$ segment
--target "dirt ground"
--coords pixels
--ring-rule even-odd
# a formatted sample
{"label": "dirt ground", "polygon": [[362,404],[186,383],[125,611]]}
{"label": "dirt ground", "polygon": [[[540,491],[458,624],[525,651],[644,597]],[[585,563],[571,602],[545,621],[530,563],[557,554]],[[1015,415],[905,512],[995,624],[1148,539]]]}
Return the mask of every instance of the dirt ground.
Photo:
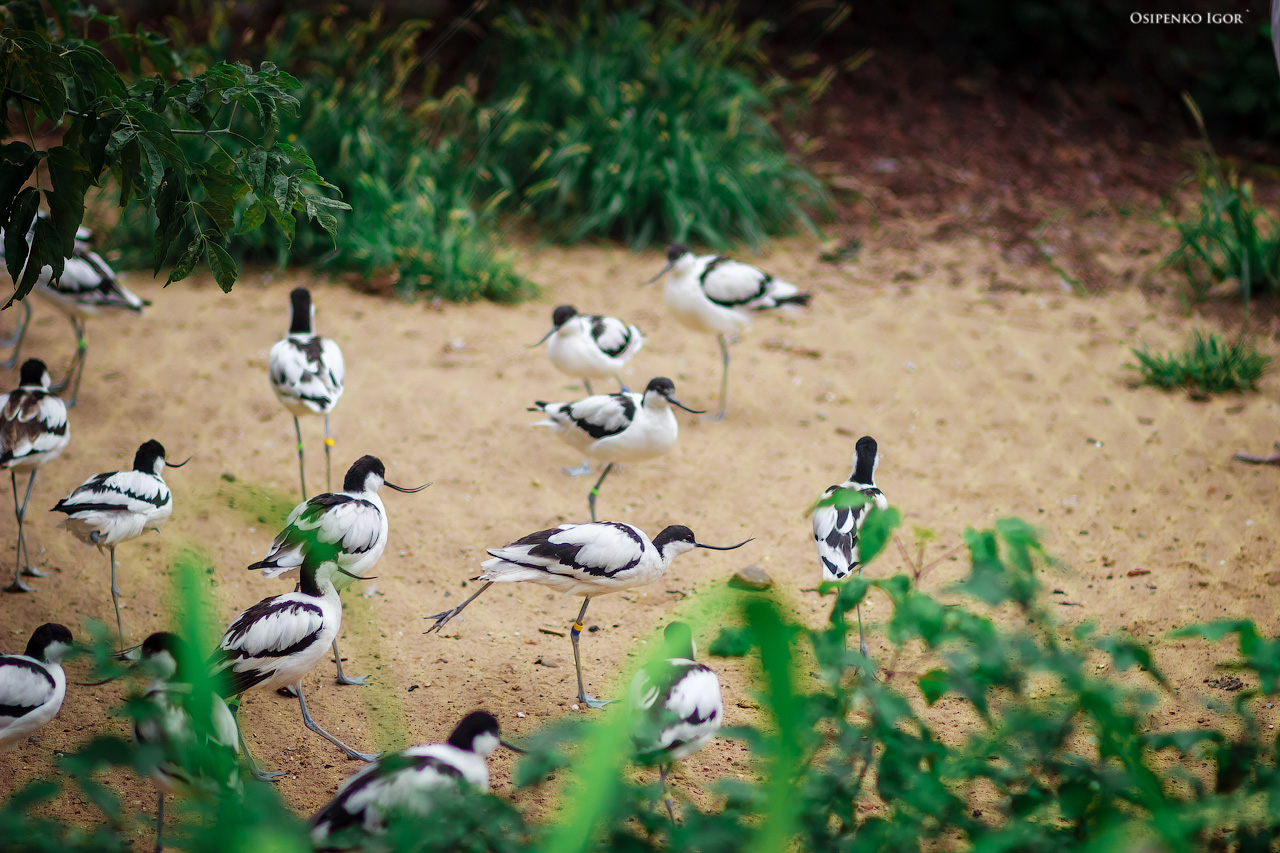
{"label": "dirt ground", "polygon": [[[999,252],[973,235],[939,237],[937,221],[913,218],[882,227],[845,265],[824,264],[812,239],[779,242],[759,264],[815,293],[812,311],[761,318],[733,348],[729,418],[716,424],[680,412],[681,440],[668,457],[623,467],[601,488],[600,518],[633,522],[651,534],[679,522],[713,545],[756,537],[741,551],[686,554],[658,584],[593,602],[582,646],[589,691],[620,696],[629,659],[677,612],[693,618],[703,648],[732,614],[698,611],[695,600],[750,562],[765,568],[796,618],[816,626],[830,605],[814,592],[819,573],[804,508],[827,486],[846,478],[855,440],[870,433],[881,446],[880,486],[905,515],[904,538],[918,525],[939,534],[932,555],[958,544],[962,530],[1014,514],[1038,524],[1064,565],[1047,579],[1064,621],[1091,620],[1149,641],[1180,694],[1159,713],[1173,725],[1205,719],[1206,682],[1231,649],[1170,641],[1165,632],[1195,621],[1240,615],[1276,633],[1278,470],[1231,462],[1235,450],[1265,451],[1280,434],[1280,378],[1269,376],[1258,394],[1201,401],[1129,386],[1129,345],[1178,346],[1193,327],[1232,332],[1215,320],[1186,318],[1173,300],[1126,286],[1088,297],[1067,292],[1052,269]],[[164,531],[119,547],[126,633],[135,641],[168,626],[172,599],[167,567],[180,551],[194,546],[212,562],[207,598],[224,625],[251,603],[289,588],[244,570],[265,549],[298,489],[292,425],[266,383],[266,353],[287,327],[287,290],[300,282],[313,288],[319,331],[339,341],[348,363],[347,390],[334,415],[336,487],[347,464],[366,452],[383,458],[392,483],[434,485],[417,496],[383,492],[391,518],[390,545],[372,581],[347,592],[342,639],[349,674],[373,674],[371,687],[338,687],[327,663],[305,682],[315,719],[358,748],[392,749],[443,738],[463,712],[486,707],[515,739],[573,710],[573,658],[566,632],[578,601],[529,584],[492,588],[439,636],[423,636],[423,617],[456,603],[487,549],[560,522],[586,520],[588,478],[568,478],[559,468],[581,460],[524,409],[535,400],[573,399],[580,391],[529,344],[546,332],[556,303],[626,317],[640,326],[648,340],[623,377],[634,388],[669,375],[684,403],[713,408],[720,374],[715,340],[685,331],[665,312],[660,285],[643,286],[663,257],[611,248],[552,249],[520,246],[520,268],[545,288],[542,299],[519,306],[401,304],[303,276],[247,274],[229,296],[204,279],[163,289],[140,275],[128,284],[155,303],[144,318],[109,318],[90,322],[88,364],[68,450],[39,475],[27,528],[32,551],[52,574],[33,595],[0,595],[0,649],[19,652],[36,624],[111,619],[107,558],[59,529],[46,509],[92,473],[128,467],[137,444],[154,436],[189,466],[167,472],[176,507]],[[292,808],[310,814],[358,767],[302,726],[295,701],[254,693],[241,716],[259,759],[288,773],[278,787]],[[54,755],[126,724],[108,713],[123,687],[70,687],[62,712],[38,737],[6,756],[0,796],[52,771]],[[1085,221],[1078,227],[1109,232],[1096,262],[1119,281],[1145,277],[1168,248],[1169,233],[1139,222]],[[679,789],[702,804],[707,779],[751,772],[744,749],[722,740],[687,762]],[[39,303],[24,352],[63,366],[73,346],[66,320]],[[745,661],[718,660],[731,725],[753,714]],[[150,783],[120,772],[109,783],[143,816],[155,803]],[[323,483],[322,424],[304,422],[309,487]],[[886,605],[874,599],[866,608],[873,657],[886,649],[876,623]],[[93,807],[68,794],[55,808],[76,820],[97,820]],[[925,588],[941,591],[966,565],[955,560],[925,578]],[[509,793],[510,757],[494,756],[495,791]],[[935,711],[943,726],[966,719],[960,702]],[[15,538],[12,517],[0,514],[7,567]],[[905,568],[892,550],[873,567],[879,576]],[[144,816],[134,832],[148,838],[151,821]],[[70,680],[83,679],[84,663],[72,663]],[[1263,350],[1280,356],[1273,338],[1261,338]]]}

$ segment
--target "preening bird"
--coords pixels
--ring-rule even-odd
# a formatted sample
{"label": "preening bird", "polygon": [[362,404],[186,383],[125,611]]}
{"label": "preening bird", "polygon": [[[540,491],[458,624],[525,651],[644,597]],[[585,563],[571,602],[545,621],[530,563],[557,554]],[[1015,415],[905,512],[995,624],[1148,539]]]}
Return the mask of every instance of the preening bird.
{"label": "preening bird", "polygon": [[482,563],[483,572],[472,579],[486,582],[478,590],[456,607],[426,618],[436,620],[426,633],[439,630],[494,583],[527,582],[537,583],[567,594],[584,596],[583,604],[571,631],[580,702],[591,708],[600,708],[606,703],[586,694],[580,666],[579,639],[588,605],[594,596],[628,589],[653,582],[663,575],[674,558],[693,549],[732,550],[747,544],[750,539],[732,546],[712,546],[697,542],[692,531],[683,525],[669,525],[651,540],[636,526],[619,522],[594,522],[587,524],[566,524],[527,535],[503,547],[487,550],[492,558]]}
{"label": "preening bird", "polygon": [[[858,536],[871,505],[883,511],[888,507],[887,499],[874,483],[874,474],[879,462],[877,443],[871,436],[864,436],[857,441],[853,458],[853,471],[848,480],[825,490],[812,513],[813,534],[821,564],[823,581],[843,581],[855,570],[860,577],[862,569],[858,552]],[[868,648],[865,642],[859,605],[857,609],[861,654],[868,658]],[[861,495],[866,501],[858,502],[852,495]]]}
{"label": "preening bird", "polygon": [[[65,258],[63,273],[53,280],[51,268],[45,267],[31,292],[64,313],[71,322],[77,338],[77,350],[65,378],[52,388],[59,393],[69,387],[74,374],[75,382],[67,407],[74,407],[77,400],[86,357],[85,320],[105,314],[124,311],[141,315],[150,302],[140,298],[120,284],[115,273],[101,256],[91,249],[92,233],[83,226],[77,230],[71,257]],[[13,353],[4,367],[11,368],[17,363],[21,345],[33,310],[25,299],[21,302],[23,314],[13,337],[7,341],[0,342],[0,346],[13,346]],[[0,229],[0,262],[3,262],[4,231]],[[26,238],[29,245],[35,227],[34,223]]]}
{"label": "preening bird", "polygon": [[331,452],[333,441],[330,435],[329,415],[341,397],[345,375],[345,366],[340,348],[332,340],[316,335],[313,330],[315,308],[307,288],[296,288],[290,293],[291,319],[288,335],[274,344],[269,354],[269,376],[272,388],[281,403],[294,418],[300,473],[302,499],[306,501],[305,474],[303,444],[298,417],[306,414],[323,415],[325,423],[326,490],[331,490]]}
{"label": "preening bird", "polygon": [[[264,577],[272,578],[296,571],[303,564],[305,552],[317,544],[326,552],[331,551],[342,572],[334,574],[331,582],[339,591],[366,575],[382,556],[388,540],[388,515],[377,491],[383,486],[405,493],[414,493],[426,488],[430,483],[416,488],[401,487],[386,481],[384,465],[377,457],[365,455],[351,465],[345,477],[342,493],[318,495],[296,506],[287,519],[285,528],[277,535],[264,559],[247,566],[251,570],[261,570]],[[338,683],[346,685],[366,684],[365,678],[349,678],[344,674],[335,634],[333,647]]]}
{"label": "preening bird", "polygon": [[[10,592],[34,591],[22,580],[23,576],[41,577],[47,574],[37,570],[31,563],[24,534],[25,513],[39,468],[59,455],[69,442],[69,429],[66,406],[50,389],[51,379],[44,363],[37,359],[29,359],[21,367],[18,389],[0,396],[0,469],[10,470],[17,529],[14,582],[5,589]],[[18,498],[17,474],[29,471],[28,487],[20,504]]]}
{"label": "preening bird", "polygon": [[238,732],[235,720],[224,700],[215,693],[208,693],[210,704],[204,719],[193,719],[192,700],[194,696],[191,676],[186,667],[197,660],[181,638],[169,632],[157,632],[149,636],[140,647],[138,667],[150,673],[152,679],[142,697],[141,713],[134,720],[132,730],[135,744],[159,747],[165,758],[153,768],[151,775],[157,787],[156,852],[163,850],[164,800],[166,794],[183,795],[203,785],[238,787]]}
{"label": "preening bird", "polygon": [[750,324],[754,313],[778,308],[793,309],[808,305],[812,295],[753,266],[718,255],[695,256],[689,248],[678,244],[667,247],[668,264],[651,282],[670,272],[665,288],[665,302],[681,324],[695,331],[717,334],[722,354],[723,366],[720,411],[714,420],[722,420],[727,411],[727,392],[729,361],[727,338],[737,335]]}
{"label": "preening bird", "polygon": [[[374,761],[378,756],[355,751],[316,724],[309,714],[302,689],[302,680],[328,652],[341,627],[342,607],[332,580],[334,573],[343,571],[336,561],[336,547],[314,545],[303,550],[298,590],[264,599],[241,613],[224,633],[208,664],[211,672],[223,679],[219,693],[228,699],[252,689],[273,690],[287,685],[292,687],[298,699],[305,726],[337,746],[350,758],[366,761]],[[255,777],[269,781],[283,774],[279,772],[264,772],[256,764],[241,733],[241,747]]]}
{"label": "preening bird", "polygon": [[32,635],[22,655],[0,655],[0,753],[13,749],[22,741],[50,721],[58,712],[64,699],[66,680],[60,661],[73,646],[72,634],[64,625],[47,623],[38,627]]}
{"label": "preening bird", "polygon": [[650,380],[643,394],[628,392],[593,396],[569,403],[550,403],[539,401],[528,410],[544,412],[548,417],[532,425],[549,427],[567,443],[593,459],[606,462],[606,467],[587,496],[592,521],[596,521],[595,506],[600,487],[616,463],[643,461],[662,455],[673,447],[678,436],[678,423],[671,409],[672,405],[696,414],[702,413],[676,400],[674,383],[664,376]]}
{"label": "preening bird", "polygon": [[694,661],[695,649],[689,625],[672,621],[664,631],[664,641],[669,658],[647,665],[636,673],[629,690],[629,703],[632,713],[632,740],[638,759],[644,763],[659,765],[664,802],[674,823],[674,805],[667,789],[667,776],[673,764],[701,749],[718,733],[723,721],[723,704],[718,676],[710,668]]}
{"label": "preening bird", "polygon": [[115,548],[118,544],[139,537],[148,528],[158,531],[172,513],[173,505],[171,493],[162,476],[165,467],[181,467],[187,463],[167,463],[165,456],[165,448],[154,438],[141,445],[136,452],[131,470],[98,474],[91,477],[60,501],[51,511],[64,512],[67,516],[60,525],[82,541],[110,553],[111,591],[116,614],[121,650],[124,645],[116,572]]}
{"label": "preening bird", "polygon": [[517,752],[523,751],[501,740],[497,719],[483,710],[469,713],[458,723],[446,743],[415,746],[383,758],[359,771],[345,782],[332,800],[318,811],[311,821],[311,839],[318,846],[337,835],[357,842],[361,837],[384,832],[387,814],[394,811],[409,815],[422,815],[431,810],[442,793],[467,787],[483,793],[489,790],[488,756],[501,744]]}
{"label": "preening bird", "polygon": [[613,376],[624,391],[625,386],[619,374],[625,365],[643,346],[644,338],[637,327],[612,316],[579,314],[573,305],[560,305],[553,311],[553,328],[532,347],[536,347],[550,339],[547,351],[548,357],[559,370],[583,381],[588,396],[592,394],[590,379],[601,379]]}

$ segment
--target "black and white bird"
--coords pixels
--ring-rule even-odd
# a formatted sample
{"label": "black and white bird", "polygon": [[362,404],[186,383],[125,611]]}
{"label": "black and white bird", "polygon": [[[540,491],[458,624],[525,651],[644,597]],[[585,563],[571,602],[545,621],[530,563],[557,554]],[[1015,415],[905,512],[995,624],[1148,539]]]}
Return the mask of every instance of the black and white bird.
{"label": "black and white bird", "polygon": [[579,314],[573,305],[559,305],[553,312],[553,327],[533,348],[550,339],[547,350],[548,357],[560,371],[583,381],[588,396],[592,394],[590,379],[601,379],[613,376],[624,391],[626,387],[619,374],[628,361],[643,347],[644,339],[638,328],[612,316]]}
{"label": "black and white bird", "polygon": [[[32,292],[64,313],[71,322],[77,338],[77,350],[66,377],[53,388],[60,392],[71,386],[72,376],[76,378],[67,407],[75,406],[82,377],[87,347],[85,336],[85,320],[105,314],[123,311],[141,315],[150,302],[140,298],[120,284],[115,273],[102,257],[92,249],[92,233],[82,226],[77,231],[71,256],[65,259],[63,273],[56,280],[52,278],[52,268],[45,267]],[[0,342],[0,346],[13,346],[13,352],[6,366],[10,368],[17,363],[21,346],[32,311],[29,303],[24,299],[22,303],[23,315],[11,341]],[[0,262],[3,262],[3,230],[0,230]],[[33,232],[29,232],[27,239],[29,244]]]}
{"label": "black and white bird", "polygon": [[498,722],[494,716],[484,711],[474,711],[461,720],[445,743],[419,745],[383,758],[359,771],[343,783],[334,798],[317,812],[311,822],[311,839],[319,848],[336,835],[355,841],[364,836],[385,832],[387,813],[396,812],[406,815],[423,815],[430,811],[442,794],[467,788],[483,793],[489,790],[488,757],[500,744],[518,752],[523,751],[501,741]]}
{"label": "black and white bird", "polygon": [[[210,671],[224,680],[219,690],[224,697],[238,696],[251,689],[271,690],[291,685],[299,701],[304,725],[340,748],[348,757],[365,761],[374,761],[378,756],[355,751],[319,726],[309,715],[302,689],[302,679],[326,656],[341,628],[342,608],[332,577],[343,571],[336,561],[336,547],[314,544],[303,551],[299,574],[299,585],[296,591],[264,599],[240,614],[223,635],[209,662]],[[241,735],[241,748],[256,778],[268,780],[281,776],[281,772],[264,772],[257,766]]]}
{"label": "black and white bird", "polygon": [[[66,406],[50,389],[51,379],[44,363],[37,359],[28,359],[22,366],[17,390],[0,395],[0,469],[10,470],[17,525],[16,565],[13,583],[6,587],[7,592],[25,592],[33,590],[22,580],[23,576],[41,577],[47,574],[37,570],[31,563],[24,534],[25,513],[39,468],[59,455],[69,442],[69,429]],[[29,471],[28,487],[20,504],[18,498],[17,474]]]}
{"label": "black and white bird", "polygon": [[313,330],[315,308],[307,288],[296,288],[290,293],[291,317],[288,335],[273,345],[269,357],[269,378],[276,396],[294,419],[300,472],[302,499],[306,500],[304,453],[299,421],[299,415],[323,415],[325,423],[326,489],[331,491],[331,451],[334,443],[330,434],[329,416],[343,394],[345,367],[341,350],[335,342],[315,334]]}
{"label": "black and white bird", "polygon": [[472,579],[486,582],[474,594],[452,609],[427,617],[436,620],[426,633],[439,630],[494,583],[533,582],[567,594],[584,596],[584,602],[571,631],[580,702],[592,708],[601,708],[605,703],[586,694],[580,666],[579,638],[589,601],[597,595],[620,591],[650,583],[662,577],[674,558],[693,549],[732,550],[747,544],[750,539],[733,546],[712,546],[697,542],[690,528],[680,525],[669,525],[651,540],[638,527],[620,522],[595,522],[586,524],[566,524],[532,533],[501,548],[487,549],[492,558],[482,562],[483,572]]}
{"label": "black and white bird", "polygon": [[137,666],[153,677],[142,697],[141,711],[132,724],[133,738],[138,745],[158,747],[165,758],[154,766],[151,775],[157,787],[157,831],[155,851],[163,850],[164,796],[186,794],[203,786],[238,788],[238,731],[235,720],[223,698],[212,692],[207,717],[197,722],[193,720],[191,702],[194,697],[191,675],[185,670],[197,660],[181,638],[169,632],[156,632],[141,644]]}
{"label": "black and white bird", "polygon": [[121,649],[124,642],[116,573],[115,549],[118,544],[137,538],[148,528],[158,531],[173,512],[172,495],[162,476],[165,467],[180,467],[187,463],[167,463],[165,456],[165,448],[153,438],[141,445],[136,452],[132,470],[103,473],[92,476],[50,510],[67,514],[61,525],[82,541],[110,553],[111,591],[116,614]]}
{"label": "black and white bird", "polygon": [[[846,580],[855,569],[860,577],[862,569],[858,551],[858,537],[871,505],[883,511],[888,508],[887,499],[874,482],[874,475],[879,463],[878,445],[872,437],[864,436],[857,441],[853,458],[853,471],[848,480],[825,490],[812,511],[813,534],[822,568],[822,580],[826,582]],[[864,638],[859,604],[857,608],[861,654],[868,657],[868,648]]]}
{"label": "black and white bird", "polygon": [[0,655],[0,753],[14,749],[22,741],[50,721],[58,712],[64,699],[66,683],[61,661],[73,645],[72,635],[64,625],[47,623],[38,627],[32,635],[22,655]]}
{"label": "black and white bird", "polygon": [[[544,412],[548,417],[532,425],[549,427],[568,444],[593,459],[607,463],[599,478],[589,493],[588,502],[592,521],[596,521],[595,504],[601,485],[616,463],[643,461],[663,455],[675,445],[678,435],[678,423],[670,405],[697,414],[702,414],[675,399],[675,384],[666,377],[657,377],[650,381],[643,394],[628,392],[592,396],[574,402],[560,403],[538,402],[528,410]],[[570,474],[580,473],[576,468]]]}
{"label": "black and white bird", "polygon": [[[415,488],[401,487],[386,481],[384,464],[375,456],[365,455],[352,464],[344,479],[343,492],[320,494],[296,506],[287,519],[285,528],[277,535],[264,559],[247,566],[251,570],[261,570],[264,577],[271,578],[297,571],[303,562],[305,552],[316,544],[333,551],[336,562],[343,571],[332,576],[333,585],[340,591],[366,575],[382,556],[388,541],[388,516],[378,491],[383,486],[405,493],[414,493],[426,488],[431,483]],[[350,678],[344,674],[335,634],[333,647],[338,683],[346,685],[366,684],[364,677]]]}
{"label": "black and white bird", "polygon": [[636,673],[629,690],[629,703],[632,714],[632,739],[637,757],[642,763],[659,765],[664,802],[674,823],[674,806],[665,781],[673,763],[695,753],[711,741],[721,728],[724,712],[720,685],[716,672],[694,660],[695,650],[690,628],[686,623],[672,622],[665,628],[664,641],[669,658],[649,664]]}
{"label": "black and white bird", "polygon": [[668,307],[682,325],[695,331],[718,334],[723,366],[720,410],[714,420],[722,420],[727,411],[727,392],[729,361],[727,338],[737,335],[750,325],[754,313],[778,308],[791,309],[806,306],[812,298],[810,294],[753,266],[718,255],[697,256],[685,245],[672,245],[667,248],[668,264],[651,282],[670,272],[665,288],[665,300]]}

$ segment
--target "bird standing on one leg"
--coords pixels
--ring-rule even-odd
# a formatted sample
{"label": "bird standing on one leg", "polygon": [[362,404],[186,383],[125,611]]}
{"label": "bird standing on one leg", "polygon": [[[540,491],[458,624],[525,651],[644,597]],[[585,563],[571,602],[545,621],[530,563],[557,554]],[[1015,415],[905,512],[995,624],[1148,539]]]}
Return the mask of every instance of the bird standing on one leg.
{"label": "bird standing on one leg", "polygon": [[[51,379],[44,363],[37,359],[29,359],[23,364],[17,390],[0,395],[0,469],[10,469],[18,536],[15,552],[15,573],[13,583],[6,587],[7,592],[23,592],[34,591],[21,579],[24,575],[32,577],[46,576],[31,564],[24,532],[25,513],[39,468],[59,455],[69,442],[69,429],[66,404],[50,391]],[[19,504],[17,474],[21,472],[29,472],[29,482],[24,497]]]}
{"label": "bird standing on one leg", "polygon": [[622,390],[626,390],[619,374],[629,359],[643,347],[644,339],[638,328],[612,316],[579,314],[572,305],[560,305],[553,311],[553,327],[533,348],[550,339],[547,351],[548,357],[559,370],[583,381],[588,396],[594,394],[588,381],[614,376]]}
{"label": "bird standing on one leg", "polygon": [[65,693],[66,679],[60,662],[73,645],[72,635],[64,625],[47,623],[35,629],[22,655],[0,655],[0,753],[10,750],[47,723],[59,712]]}
{"label": "bird standing on one leg", "polygon": [[482,793],[489,791],[488,757],[500,744],[519,753],[523,751],[502,741],[497,720],[487,712],[475,711],[462,718],[445,743],[414,746],[384,758],[359,771],[343,783],[332,800],[318,811],[311,821],[311,841],[320,849],[326,849],[325,842],[335,836],[352,840],[385,833],[387,813],[398,812],[406,816],[426,815],[433,807],[440,795],[466,786]]}
{"label": "bird standing on one leg", "polygon": [[329,416],[343,393],[345,367],[341,351],[336,343],[313,333],[314,306],[307,288],[296,288],[290,293],[291,319],[288,335],[274,344],[269,354],[269,376],[272,387],[281,403],[294,418],[300,474],[302,500],[306,501],[305,474],[303,444],[298,416],[308,414],[324,415],[325,423],[326,490],[331,492],[331,453],[333,442],[330,433]]}
{"label": "bird standing on one leg", "polygon": [[[877,443],[871,436],[864,436],[857,441],[853,458],[853,472],[848,480],[825,490],[812,514],[813,534],[821,563],[824,582],[845,580],[855,568],[860,577],[862,570],[858,550],[858,533],[865,522],[871,504],[882,511],[888,508],[887,499],[874,483],[874,474],[879,462]],[[869,657],[867,645],[864,638],[859,604],[857,610],[861,655]],[[854,494],[863,496],[865,501],[854,505],[841,499]],[[825,506],[821,504],[834,498],[834,502]]]}
{"label": "bird standing on one leg", "polygon": [[[426,488],[430,483],[416,488],[400,487],[386,481],[384,464],[375,457],[366,455],[352,464],[344,480],[342,493],[318,495],[296,506],[287,519],[285,528],[277,535],[264,559],[247,566],[251,570],[262,570],[264,577],[273,578],[299,569],[308,550],[315,546],[331,550],[342,572],[332,578],[333,585],[340,591],[365,575],[381,558],[388,540],[388,515],[377,491],[383,486],[405,493],[414,493]],[[338,684],[361,685],[367,683],[363,677],[349,678],[344,674],[335,634],[333,645]]]}
{"label": "bird standing on one leg", "polygon": [[67,513],[67,517],[60,524],[80,540],[110,553],[111,591],[117,619],[120,647],[125,648],[116,575],[115,549],[118,544],[137,538],[148,528],[158,531],[171,514],[173,508],[172,495],[162,476],[165,467],[182,467],[189,459],[181,463],[166,463],[164,446],[153,439],[140,446],[135,455],[132,470],[104,473],[92,476],[59,502],[51,511]]}
{"label": "bird standing on one leg", "polygon": [[678,435],[678,423],[669,406],[675,406],[695,414],[702,414],[675,399],[674,385],[670,379],[659,377],[651,380],[642,395],[630,392],[592,396],[575,402],[563,403],[537,402],[529,411],[542,411],[549,417],[532,425],[549,427],[569,444],[592,458],[607,463],[601,475],[589,493],[588,502],[592,521],[596,521],[595,506],[600,487],[616,463],[648,460],[664,454],[674,446]]}
{"label": "bird standing on one leg", "polygon": [[580,702],[591,708],[600,708],[607,704],[585,693],[579,654],[579,639],[588,605],[594,596],[624,590],[650,583],[662,577],[674,558],[693,549],[732,550],[747,544],[750,539],[733,546],[714,546],[698,543],[690,529],[681,525],[668,526],[651,540],[636,526],[619,522],[595,522],[588,524],[567,524],[529,534],[502,548],[488,549],[491,559],[482,562],[483,573],[472,579],[486,581],[479,590],[454,608],[428,617],[436,621],[425,633],[437,631],[494,583],[530,581],[572,595],[583,595],[584,602],[571,631]]}
{"label": "bird standing on one leg", "polygon": [[[140,298],[120,284],[115,273],[101,256],[91,249],[92,233],[82,226],[76,233],[72,255],[65,259],[63,272],[56,280],[51,278],[51,269],[42,270],[32,292],[64,313],[71,322],[77,338],[77,350],[65,378],[52,387],[58,393],[72,386],[72,393],[67,403],[68,408],[75,406],[83,373],[87,346],[85,335],[85,320],[107,312],[128,311],[141,315],[150,302]],[[13,354],[3,367],[10,368],[17,363],[21,346],[31,314],[30,306],[24,298],[22,305],[24,315],[13,338],[0,346],[13,346]],[[0,263],[3,259],[3,230],[0,230]],[[32,232],[28,232],[27,241],[31,240]]]}
{"label": "bird standing on one leg", "polygon": [[[184,641],[172,633],[158,632],[149,636],[141,645],[138,666],[149,671],[153,678],[142,698],[142,713],[134,719],[132,730],[134,743],[159,747],[166,759],[155,766],[151,774],[157,789],[156,852],[163,850],[164,798],[166,794],[184,794],[203,783],[239,789],[239,777],[235,757],[239,753],[236,722],[224,700],[215,693],[207,694],[211,703],[206,717],[197,723],[192,718],[192,712],[201,713],[204,709],[191,707],[193,684],[185,665],[195,660]],[[210,751],[210,747],[220,748],[226,752]],[[219,774],[210,778],[207,773]]]}
{"label": "bird standing on one leg", "polygon": [[[344,572],[336,562],[337,548],[314,544],[302,552],[298,589],[293,592],[266,598],[241,613],[224,633],[209,663],[210,670],[225,679],[218,692],[226,698],[237,696],[253,688],[271,690],[288,685],[293,687],[299,702],[304,725],[337,746],[351,759],[374,761],[379,756],[357,752],[320,727],[309,715],[302,689],[302,680],[329,651],[341,628],[342,606],[332,580],[334,572]],[[241,747],[255,777],[265,780],[277,778],[281,772],[264,772],[256,765],[241,732]]]}
{"label": "bird standing on one leg", "polygon": [[672,245],[667,248],[668,264],[650,283],[670,272],[665,288],[665,301],[679,322],[692,330],[717,334],[722,356],[721,408],[713,420],[721,420],[726,416],[729,355],[726,337],[736,336],[751,323],[752,313],[777,308],[792,309],[808,305],[812,295],[753,266],[718,255],[696,256],[684,245]]}
{"label": "bird standing on one leg", "polygon": [[662,798],[674,823],[674,804],[666,784],[667,776],[674,763],[698,751],[716,735],[723,722],[723,704],[718,676],[710,668],[694,661],[695,649],[689,625],[672,621],[664,631],[664,641],[670,658],[647,665],[635,674],[629,693],[629,704],[633,715],[632,740],[639,760],[647,764],[659,764],[663,794]]}

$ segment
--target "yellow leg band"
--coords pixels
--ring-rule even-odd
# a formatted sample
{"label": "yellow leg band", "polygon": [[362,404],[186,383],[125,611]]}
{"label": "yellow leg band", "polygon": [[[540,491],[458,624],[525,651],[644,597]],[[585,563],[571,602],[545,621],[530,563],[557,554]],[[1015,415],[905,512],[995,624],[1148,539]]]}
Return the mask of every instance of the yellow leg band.
{"label": "yellow leg band", "polygon": [[573,626],[573,631],[580,633],[584,628],[584,623],[580,622],[575,622]]}
{"label": "yellow leg band", "polygon": [[332,438],[326,437],[324,440],[324,444],[328,447],[333,447],[335,443]]}

